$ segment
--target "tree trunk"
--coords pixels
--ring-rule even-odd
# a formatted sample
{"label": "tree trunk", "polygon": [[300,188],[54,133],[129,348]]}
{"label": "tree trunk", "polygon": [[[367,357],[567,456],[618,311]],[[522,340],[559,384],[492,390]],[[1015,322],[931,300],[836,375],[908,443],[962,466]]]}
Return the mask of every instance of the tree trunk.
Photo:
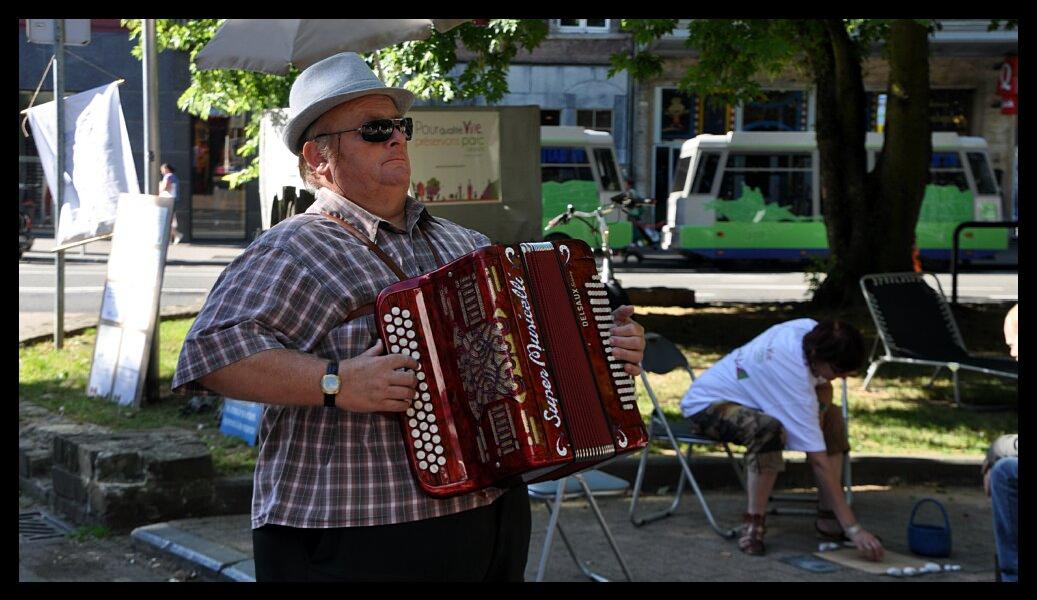
{"label": "tree trunk", "polygon": [[816,137],[820,156],[821,212],[825,222],[830,255],[826,277],[812,299],[815,306],[835,308],[861,302],[857,281],[868,260],[868,239],[871,234],[865,226],[869,208],[866,183],[867,156],[865,151],[866,105],[860,55],[840,19],[829,19],[822,23],[816,21],[804,23],[804,39],[814,39],[819,41],[808,49],[808,58],[814,77],[817,96]]}
{"label": "tree trunk", "polygon": [[888,42],[890,71],[883,148],[876,160],[876,167],[869,177],[868,185],[875,202],[870,228],[875,230],[873,272],[912,271],[912,251],[915,240],[915,230],[927,180],[932,144],[928,114],[929,102],[929,53],[927,28],[912,20],[896,20],[891,24]]}

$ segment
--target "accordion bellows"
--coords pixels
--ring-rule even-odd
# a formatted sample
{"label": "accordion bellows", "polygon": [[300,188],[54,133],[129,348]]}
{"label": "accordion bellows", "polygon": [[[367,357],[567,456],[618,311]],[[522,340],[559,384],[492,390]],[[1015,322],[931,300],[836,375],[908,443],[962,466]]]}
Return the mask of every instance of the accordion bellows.
{"label": "accordion bellows", "polygon": [[645,447],[648,437],[637,406],[635,384],[608,345],[609,329],[614,325],[608,300],[589,247],[580,240],[483,247],[429,273],[391,285],[378,295],[376,311],[380,334],[388,352],[409,354],[419,362],[417,391],[411,407],[399,417],[412,469],[423,491],[435,497],[450,497],[486,488],[555,479]]}

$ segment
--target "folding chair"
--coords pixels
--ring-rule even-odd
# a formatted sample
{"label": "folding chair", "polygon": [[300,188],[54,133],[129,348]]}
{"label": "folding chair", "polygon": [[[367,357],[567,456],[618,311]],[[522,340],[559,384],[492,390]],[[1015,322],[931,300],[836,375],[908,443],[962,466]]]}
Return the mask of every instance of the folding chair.
{"label": "folding chair", "polygon": [[[953,377],[955,402],[958,407],[969,408],[1000,409],[1008,406],[984,406],[966,405],[961,402],[958,371],[962,369],[1013,379],[1018,379],[1018,363],[1014,360],[973,356],[968,352],[938,279],[931,273],[906,272],[865,275],[860,280],[860,285],[879,334],[872,348],[869,367],[862,389],[866,389],[880,366],[888,362],[935,367],[929,386],[943,367],[949,368]],[[876,356],[880,340],[884,348],[884,355]],[[926,282],[926,274],[935,282],[935,288]]]}
{"label": "folding chair", "polygon": [[563,501],[580,497],[586,498],[628,582],[633,580],[627,565],[595,500],[595,496],[618,496],[623,494],[630,485],[627,481],[598,470],[587,470],[563,478],[559,480],[532,484],[528,485],[528,494],[531,499],[543,501],[549,512],[549,521],[536,577],[537,582],[542,581],[553,539],[553,532],[557,529],[570,555],[583,574],[594,581],[609,582],[604,576],[589,569],[579,560],[573,547],[565,534],[559,521]]}
{"label": "folding chair", "polygon": [[[672,515],[679,506],[686,481],[690,482],[710,525],[716,533],[725,538],[733,538],[737,533],[737,529],[724,529],[715,520],[689,465],[694,445],[722,445],[728,456],[736,473],[744,488],[744,476],[727,443],[692,434],[689,426],[684,423],[669,424],[645,373],[665,374],[679,368],[684,370],[694,383],[695,375],[683,354],[673,343],[659,334],[646,332],[646,346],[641,365],[642,369],[641,378],[653,407],[648,427],[649,437],[648,446],[643,450],[635,481],[630,510],[631,521],[637,527]],[[663,511],[639,517],[636,510],[645,474],[649,450],[653,441],[664,440],[674,449],[681,468],[681,472],[673,502]],[[688,444],[686,455],[680,450],[681,443]]]}

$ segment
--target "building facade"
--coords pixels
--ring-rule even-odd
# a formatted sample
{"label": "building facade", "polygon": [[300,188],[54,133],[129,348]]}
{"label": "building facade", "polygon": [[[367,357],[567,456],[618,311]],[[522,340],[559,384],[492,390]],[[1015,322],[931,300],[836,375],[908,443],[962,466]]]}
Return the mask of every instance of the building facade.
{"label": "building facade", "polygon": [[[811,83],[791,68],[775,79],[759,80],[767,95],[760,101],[737,106],[721,106],[706,98],[681,93],[676,86],[690,65],[696,62],[695,54],[685,46],[687,21],[682,21],[675,33],[656,41],[649,49],[663,57],[664,74],[638,85],[635,95],[632,129],[632,172],[637,189],[649,190],[658,203],[656,215],[665,215],[665,200],[673,187],[680,147],[686,140],[700,134],[723,134],[729,131],[814,131],[816,104]],[[983,137],[988,141],[990,158],[1001,188],[1005,218],[1017,214],[1014,200],[1018,115],[1004,113],[998,88],[1003,77],[1002,66],[1007,57],[1018,55],[1018,33],[1013,30],[987,31],[990,20],[944,20],[941,29],[930,36],[930,121],[933,131],[952,131],[962,135]],[[864,83],[870,107],[868,118],[869,131],[883,131],[889,67],[878,48],[864,62]]]}
{"label": "building facade", "polygon": [[[222,179],[223,175],[243,167],[245,163],[232,151],[242,140],[242,119],[215,114],[205,121],[177,109],[177,100],[191,83],[186,52],[164,51],[157,54],[159,133],[159,162],[171,164],[181,182],[175,208],[180,231],[187,239],[229,242],[248,241],[259,226],[258,187],[253,183],[232,191]],[[124,79],[119,92],[140,186],[143,191],[144,169],[143,146],[144,119],[143,98],[143,63],[131,54],[139,40],[132,40],[118,19],[90,19],[90,42],[85,45],[67,45],[65,49],[65,91],[70,95]],[[42,233],[52,230],[53,201],[45,184],[39,157],[27,123],[19,116],[19,203],[31,215],[35,229]],[[30,43],[27,38],[25,20],[19,20],[19,110],[53,100],[53,67],[47,68],[54,54],[54,45]]]}

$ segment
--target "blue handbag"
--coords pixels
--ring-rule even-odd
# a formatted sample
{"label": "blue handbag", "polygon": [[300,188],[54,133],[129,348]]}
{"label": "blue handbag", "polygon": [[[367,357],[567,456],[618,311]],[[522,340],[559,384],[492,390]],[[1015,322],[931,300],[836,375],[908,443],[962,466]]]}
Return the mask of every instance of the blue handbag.
{"label": "blue handbag", "polygon": [[[948,557],[951,552],[951,530],[947,513],[943,505],[933,498],[924,498],[916,502],[912,510],[908,526],[908,545],[911,552],[919,555],[931,557]],[[914,523],[915,515],[921,505],[929,501],[936,505],[944,516],[944,526],[920,524]]]}

